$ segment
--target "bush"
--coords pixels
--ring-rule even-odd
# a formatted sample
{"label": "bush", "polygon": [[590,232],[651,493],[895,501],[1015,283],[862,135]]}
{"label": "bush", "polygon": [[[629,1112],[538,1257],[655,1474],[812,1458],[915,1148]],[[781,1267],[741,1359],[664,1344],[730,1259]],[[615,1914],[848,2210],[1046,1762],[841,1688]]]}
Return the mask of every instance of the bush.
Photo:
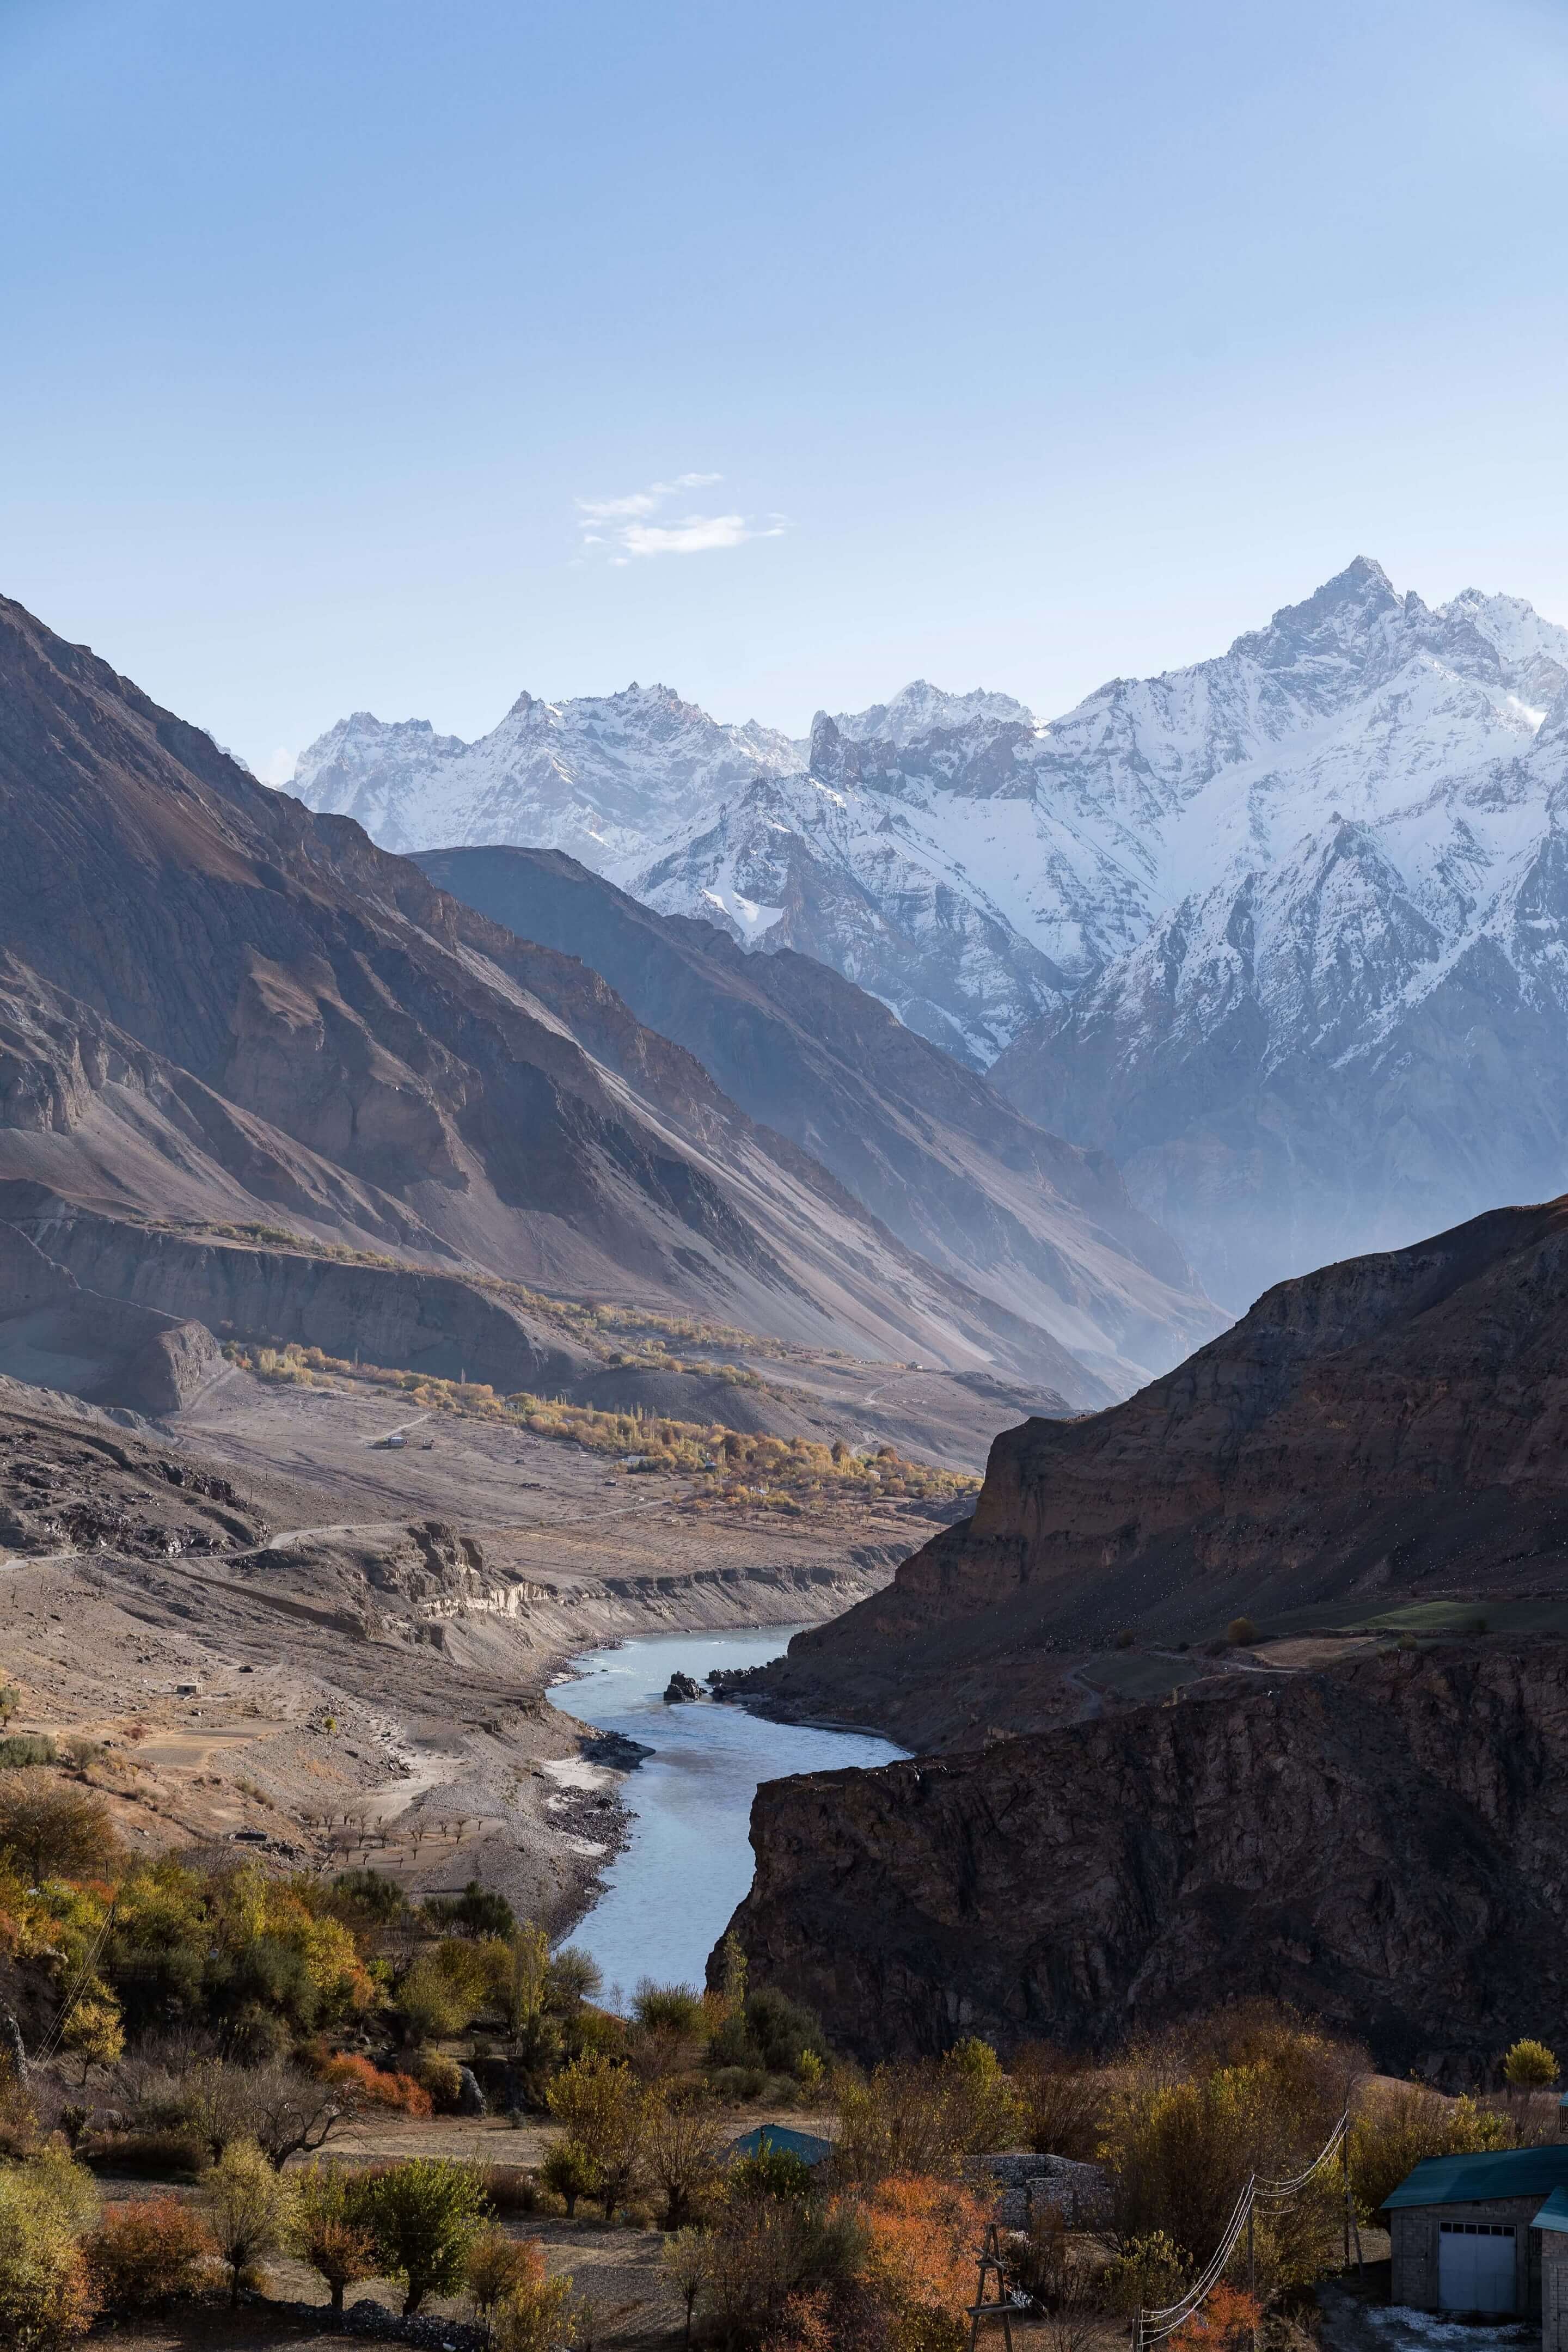
{"label": "bush", "polygon": [[216,2254],[216,2243],[198,2213],[174,2198],[160,2198],[121,2204],[108,2210],[84,2248],[96,2297],[100,2306],[117,2314],[144,2312],[195,2289],[203,2263]]}
{"label": "bush", "polygon": [[410,2038],[418,2043],[460,2033],[477,2013],[484,1994],[442,1967],[438,1951],[418,1954],[397,1984],[395,1998]]}
{"label": "bush", "polygon": [[542,2185],[563,2199],[568,2219],[574,2218],[578,2199],[597,2193],[601,2180],[601,2168],[586,2148],[568,2136],[556,2140],[547,2151],[538,2171]]}
{"label": "bush", "polygon": [[511,1937],[517,1923],[510,1902],[500,1893],[485,1888],[478,1880],[471,1880],[458,1897],[430,1897],[423,1906],[426,1916],[437,1927],[449,1927],[472,1938]]}
{"label": "bush", "polygon": [[693,2036],[705,2031],[706,2014],[701,1997],[693,1987],[682,1984],[659,1986],[646,1979],[637,1985],[634,2000],[634,2014],[639,2025],[653,2032],[668,2032],[679,2036]]}
{"label": "bush", "polygon": [[240,2286],[246,2275],[265,2254],[277,2251],[288,2234],[291,2220],[292,2191],[255,2142],[237,2140],[226,2147],[203,2183],[203,2206],[219,2255],[229,2272],[230,2306],[237,2308]]}
{"label": "bush", "polygon": [[490,2338],[498,2352],[556,2352],[557,2347],[570,2347],[580,2342],[582,2332],[573,2300],[573,2281],[570,2275],[551,2279],[545,2273],[542,2254],[531,2246],[536,2267],[531,2277],[496,2304],[490,2320]]}
{"label": "bush", "polygon": [[109,2171],[163,2179],[197,2179],[207,2168],[211,2160],[209,2149],[195,2133],[177,2127],[90,2132],[82,2142],[82,2153],[87,2162]]}
{"label": "bush", "polygon": [[963,2153],[981,2153],[1012,2147],[1021,2128],[1022,2116],[1018,2099],[999,2062],[994,2049],[983,2040],[970,2036],[948,2053],[942,2064],[942,2089],[952,2130],[959,2137]]}
{"label": "bush", "polygon": [[1032,2043],[1021,2049],[1012,2063],[1011,2077],[1025,2137],[1030,2148],[1079,2161],[1092,2160],[1099,2155],[1105,2104],[1104,2080],[1098,2071],[1046,2043]]}
{"label": "bush", "polygon": [[602,1988],[602,1971],[589,1955],[575,1947],[566,1946],[558,1950],[548,1962],[546,2000],[549,2007],[563,2014],[570,2014],[594,1997]]}
{"label": "bush", "polygon": [[461,2071],[457,2060],[444,2053],[429,2052],[421,2056],[416,2064],[415,2080],[431,2102],[436,2112],[451,2114],[458,2111],[462,2095]]}
{"label": "bush", "polygon": [[351,1921],[386,1927],[401,1919],[408,1907],[405,1893],[395,1879],[372,1868],[363,1866],[339,1874],[331,1883],[337,1909]]}
{"label": "bush", "polygon": [[534,2170],[523,2166],[491,2165],[481,2168],[481,2180],[489,2203],[496,2211],[531,2214],[540,2209],[540,2179]]}
{"label": "bush", "polygon": [[315,2270],[328,2286],[333,2313],[342,2313],[346,2286],[375,2274],[376,2242],[368,2216],[373,2182],[335,2166],[317,2162],[297,2175],[289,2236],[295,2252]]}
{"label": "bush", "polygon": [[921,2179],[896,2178],[884,2181],[867,2202],[862,2218],[868,2240],[868,2279],[879,2299],[890,2308],[902,2336],[931,2348],[946,2341],[961,2347],[966,2336],[961,2321],[975,2293],[976,2252],[987,2216],[979,2200],[954,2183]]}
{"label": "bush", "polygon": [[[1112,2174],[1116,2223],[1124,2240],[1166,2231],[1184,2253],[1205,2259],[1223,2231],[1240,2185],[1252,2171],[1287,2176],[1317,2154],[1342,2109],[1353,2054],[1267,2003],[1256,2001],[1216,2013],[1127,2069],[1107,2115],[1105,2146]],[[1333,2179],[1323,2173],[1285,2211],[1259,2219],[1256,2235],[1257,2275],[1268,2294],[1317,2276],[1331,2258],[1340,2218]]]}
{"label": "bush", "polygon": [[474,2167],[445,2158],[417,2158],[391,2167],[375,2179],[367,2197],[367,2214],[384,2272],[405,2278],[405,2317],[416,2314],[429,2293],[450,2293],[461,2284],[468,2254],[489,2214],[481,2181]]}
{"label": "bush", "polygon": [[838,2087],[840,2130],[833,2164],[837,2178],[866,2188],[892,2176],[950,2178],[958,2173],[963,2156],[1007,2145],[1016,2126],[1014,2095],[988,2044],[964,2043],[942,2062],[894,2061],[879,2066],[866,2081],[846,2080]]}
{"label": "bush", "polygon": [[[860,2340],[848,2317],[867,2254],[866,2234],[856,2214],[841,2206],[825,2208],[817,2195],[778,2197],[741,2188],[735,2168],[695,2256],[700,2270],[699,2292],[710,2334],[727,2347],[809,2342],[843,2352]],[[809,2314],[812,2335],[795,2324]]]}
{"label": "bush", "polygon": [[54,1739],[47,1735],[15,1734],[0,1738],[0,1770],[55,1764],[58,1752]]}
{"label": "bush", "polygon": [[435,2113],[431,2095],[412,2074],[376,2067],[361,2054],[343,2053],[328,2057],[318,2068],[322,2081],[352,2092],[359,2105],[380,2107],[424,2120]]}
{"label": "bush", "polygon": [[1418,2162],[1427,2158],[1497,2150],[1511,2144],[1513,2135],[1506,2118],[1480,2107],[1469,2095],[1450,2099],[1423,2086],[1409,2084],[1381,2092],[1352,2125],[1350,2144],[1350,2168],[1353,2191],[1363,2219],[1375,2220],[1383,2203]]}
{"label": "bush", "polygon": [[1226,1642],[1232,1646],[1251,1644],[1258,1640],[1258,1629],[1250,1619],[1243,1615],[1232,1620],[1226,1628]]}
{"label": "bush", "polygon": [[0,2169],[0,2339],[14,2352],[63,2352],[88,2331],[97,2304],[86,2258],[76,2238],[80,2221],[39,2166],[26,2164]]}
{"label": "bush", "polygon": [[751,1994],[744,2003],[744,2020],[750,2041],[768,2073],[793,2075],[807,2049],[821,2054],[826,2045],[820,2023],[813,2011],[793,2002],[776,1990],[765,1988]]}
{"label": "bush", "polygon": [[1538,2040],[1520,2039],[1510,2047],[1503,2061],[1504,2079],[1510,2090],[1536,2091],[1550,2088],[1558,2080],[1559,2067],[1555,2053]]}
{"label": "bush", "polygon": [[466,2274],[468,2288],[480,2315],[488,2316],[499,2302],[515,2294],[522,2294],[542,2281],[543,2273],[542,2255],[534,2241],[512,2239],[493,2226],[482,2233],[475,2242],[468,2253]]}
{"label": "bush", "polygon": [[1156,2230],[1130,2240],[1101,2273],[1099,2290],[1108,2310],[1129,2318],[1140,2308],[1163,2308],[1180,2299],[1193,2277],[1193,2267],[1184,2251],[1163,2231]]}
{"label": "bush", "polygon": [[714,2071],[710,2079],[712,2091],[717,2098],[729,2105],[748,2105],[762,2097],[766,2090],[767,2079],[765,2070],[759,2065],[723,2065]]}
{"label": "bush", "polygon": [[1222,2281],[1213,2288],[1202,2306],[1171,2337],[1172,2346],[1182,2347],[1182,2352],[1251,2352],[1258,2342],[1262,2306],[1257,2299],[1241,2289]]}
{"label": "bush", "polygon": [[100,1872],[113,1855],[114,1839],[107,1808],[99,1797],[58,1780],[41,1768],[27,1768],[0,1780],[0,1850],[13,1855],[35,1885],[53,1876],[80,1877]]}
{"label": "bush", "polygon": [[813,2168],[795,2152],[764,2143],[757,2151],[734,2160],[729,2167],[725,2190],[731,2204],[739,2200],[764,2199],[805,2201],[816,2193]]}
{"label": "bush", "polygon": [[1074,2298],[1069,2291],[1077,2281],[1078,2264],[1064,2210],[1055,2203],[1033,2204],[1026,2233],[1013,2239],[1006,2257],[1008,2283],[1021,2287],[1037,2305],[1049,2307]]}

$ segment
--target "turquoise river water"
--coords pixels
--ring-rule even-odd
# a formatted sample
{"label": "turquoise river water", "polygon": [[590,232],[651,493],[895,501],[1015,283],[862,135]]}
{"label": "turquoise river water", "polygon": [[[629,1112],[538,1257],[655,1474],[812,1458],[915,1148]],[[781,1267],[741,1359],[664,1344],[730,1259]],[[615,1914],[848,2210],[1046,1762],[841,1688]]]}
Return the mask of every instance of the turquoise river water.
{"label": "turquoise river water", "polygon": [[758,1664],[783,1653],[796,1626],[759,1631],[665,1635],[627,1641],[619,1647],[591,1652],[571,1662],[579,1676],[552,1689],[552,1702],[596,1727],[622,1732],[656,1750],[623,1781],[622,1795],[634,1818],[630,1844],[606,1870],[606,1891],[569,1939],[590,1953],[603,1971],[606,1996],[616,1987],[628,2001],[638,1981],[702,1983],[707,1958],[751,1883],[752,1862],[748,1835],[752,1799],[760,1782],[787,1774],[892,1762],[904,1752],[878,1737],[773,1723],[736,1706],[705,1701],[666,1706],[661,1696],[673,1670],[680,1668],[703,1682],[710,1667]]}

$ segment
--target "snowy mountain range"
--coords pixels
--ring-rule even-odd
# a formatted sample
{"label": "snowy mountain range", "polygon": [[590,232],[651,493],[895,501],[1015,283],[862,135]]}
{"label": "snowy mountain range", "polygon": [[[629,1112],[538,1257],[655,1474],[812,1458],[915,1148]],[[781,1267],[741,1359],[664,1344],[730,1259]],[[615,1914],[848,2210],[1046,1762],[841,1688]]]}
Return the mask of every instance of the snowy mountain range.
{"label": "snowy mountain range", "polygon": [[659,687],[552,706],[522,696],[494,733],[472,744],[357,713],[303,754],[294,786],[310,807],[353,814],[388,848],[528,841],[563,848],[663,912],[706,916],[750,948],[799,948],[885,999],[908,1024],[992,1076],[1033,1118],[1116,1155],[1136,1199],[1173,1231],[1214,1295],[1239,1307],[1263,1281],[1567,1181],[1568,1010],[1568,633],[1516,598],[1469,592],[1433,608],[1361,560],[1215,659],[1145,680],[1116,679],[1049,724],[1000,693],[945,694],[921,682],[861,714],[818,715],[806,745],[758,727],[723,727]]}

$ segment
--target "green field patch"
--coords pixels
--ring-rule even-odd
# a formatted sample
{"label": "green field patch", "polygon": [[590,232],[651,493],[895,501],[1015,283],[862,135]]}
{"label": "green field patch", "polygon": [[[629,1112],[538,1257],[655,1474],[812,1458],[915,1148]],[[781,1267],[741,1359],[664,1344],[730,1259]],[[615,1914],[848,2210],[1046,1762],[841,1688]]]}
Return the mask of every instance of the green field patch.
{"label": "green field patch", "polygon": [[1568,1631],[1568,1598],[1549,1598],[1447,1600],[1412,1603],[1362,1619],[1343,1630],[1361,1632],[1407,1632],[1438,1637],[1484,1630],[1495,1633]]}

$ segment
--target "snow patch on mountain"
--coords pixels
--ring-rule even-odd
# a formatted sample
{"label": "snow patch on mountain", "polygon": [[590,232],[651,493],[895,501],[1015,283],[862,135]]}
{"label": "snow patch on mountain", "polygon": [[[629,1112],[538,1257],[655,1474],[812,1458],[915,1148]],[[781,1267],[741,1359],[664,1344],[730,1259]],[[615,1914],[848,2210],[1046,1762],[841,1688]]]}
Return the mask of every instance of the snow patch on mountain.
{"label": "snow patch on mountain", "polygon": [[1253,876],[1319,870],[1326,890],[1345,826],[1363,828],[1434,938],[1461,941],[1500,888],[1500,864],[1540,842],[1550,782],[1537,749],[1568,742],[1568,632],[1517,598],[1469,590],[1436,607],[1394,589],[1381,565],[1363,558],[1217,656],[1148,679],[1115,679],[1048,724],[1002,692],[949,693],[921,679],[860,713],[817,714],[807,745],[757,726],[721,726],[662,686],[554,704],[523,694],[494,732],[474,743],[357,713],[302,756],[294,785],[310,806],[354,815],[388,848],[529,842],[562,848],[661,910],[714,920],[751,950],[802,949],[881,996],[910,1025],[982,1067],[1120,967],[1131,988],[1141,945],[1204,928],[1208,905],[1238,906]]}

